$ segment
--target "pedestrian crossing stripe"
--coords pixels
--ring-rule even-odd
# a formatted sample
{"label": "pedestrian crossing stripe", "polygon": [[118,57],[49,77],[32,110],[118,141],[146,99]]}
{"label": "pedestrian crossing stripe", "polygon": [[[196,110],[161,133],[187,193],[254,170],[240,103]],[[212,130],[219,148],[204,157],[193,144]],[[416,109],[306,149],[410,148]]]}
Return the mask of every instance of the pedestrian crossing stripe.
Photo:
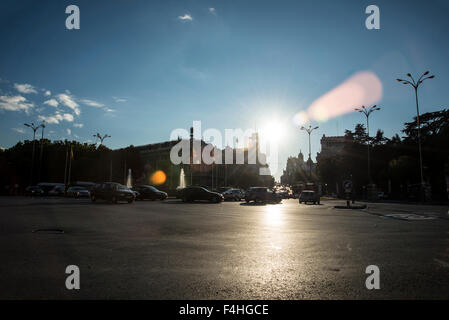
{"label": "pedestrian crossing stripe", "polygon": [[408,220],[432,220],[436,219],[436,217],[432,217],[414,214],[388,214],[383,216],[387,217]]}

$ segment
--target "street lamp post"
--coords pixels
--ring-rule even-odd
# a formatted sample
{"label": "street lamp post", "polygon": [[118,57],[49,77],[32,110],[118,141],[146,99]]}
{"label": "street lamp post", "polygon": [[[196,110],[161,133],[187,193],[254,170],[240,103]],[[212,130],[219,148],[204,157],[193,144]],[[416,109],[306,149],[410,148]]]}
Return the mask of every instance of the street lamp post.
{"label": "street lamp post", "polygon": [[432,75],[429,76],[429,71],[427,71],[419,77],[417,82],[409,72],[407,75],[411,80],[395,79],[399,82],[406,85],[410,85],[414,88],[416,105],[417,116],[418,140],[420,167],[421,192],[421,197],[423,197],[424,185],[423,167],[422,158],[421,135],[421,127],[419,115],[418,89],[423,82],[428,79],[432,79],[436,76]]}
{"label": "street lamp post", "polygon": [[379,107],[375,105],[371,107],[366,108],[368,107],[363,106],[360,108],[356,108],[355,111],[362,113],[366,116],[367,130],[367,136],[368,164],[368,182],[371,183],[371,179],[370,162],[370,145],[369,126],[369,117],[372,112],[380,110],[380,107]]}
{"label": "street lamp post", "polygon": [[46,126],[45,125],[45,119],[40,126],[42,129],[41,141],[40,152],[39,166],[38,177],[39,182],[41,178],[42,163],[43,153],[43,146],[44,130]]}
{"label": "street lamp post", "polygon": [[[92,136],[100,140],[100,145],[99,143],[98,148],[102,145],[105,139],[111,137],[110,135],[106,134],[105,133],[102,137],[98,132]],[[112,157],[110,160],[110,175],[109,180],[112,181]]]}
{"label": "street lamp post", "polygon": [[42,125],[42,124],[38,126],[34,125],[34,123],[30,123],[30,124],[27,123],[23,124],[27,127],[31,128],[33,131],[33,140],[32,159],[31,169],[30,180],[30,185],[34,184],[33,183],[33,180],[35,156],[35,138],[36,132]]}
{"label": "street lamp post", "polygon": [[103,144],[103,141],[107,138],[111,137],[110,135],[106,134],[103,136],[102,136],[98,133],[97,133],[92,136],[99,139],[100,139],[100,143],[98,147]]}
{"label": "street lamp post", "polygon": [[303,126],[299,129],[301,130],[305,130],[308,134],[309,140],[309,160],[308,158],[309,164],[309,177],[311,180],[312,176],[312,168],[311,151],[311,134],[313,130],[320,128],[317,126],[312,128],[312,127],[310,124],[307,128]]}

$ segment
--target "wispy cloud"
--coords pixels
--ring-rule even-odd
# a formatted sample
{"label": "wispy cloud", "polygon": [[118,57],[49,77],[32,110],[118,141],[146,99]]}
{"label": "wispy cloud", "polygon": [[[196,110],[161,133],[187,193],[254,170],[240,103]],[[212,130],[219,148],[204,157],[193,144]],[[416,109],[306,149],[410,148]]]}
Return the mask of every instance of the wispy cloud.
{"label": "wispy cloud", "polygon": [[215,15],[216,13],[216,9],[211,7],[210,9],[209,7],[209,11],[210,13]]}
{"label": "wispy cloud", "polygon": [[126,102],[127,100],[127,99],[115,97],[111,97],[113,98],[115,102],[119,103]]}
{"label": "wispy cloud", "polygon": [[102,103],[89,99],[81,99],[80,102],[85,105],[97,108],[101,108],[107,114],[111,114],[109,113],[115,112],[115,110],[110,108]]}
{"label": "wispy cloud", "polygon": [[81,99],[80,102],[88,106],[95,107],[99,108],[104,107],[104,104],[101,103],[93,100],[87,99]]}
{"label": "wispy cloud", "polygon": [[66,129],[68,135],[71,135],[71,129],[69,128]]}
{"label": "wispy cloud", "polygon": [[24,111],[28,113],[30,109],[34,107],[34,103],[28,102],[26,98],[22,96],[0,96],[0,109],[10,111]]}
{"label": "wispy cloud", "polygon": [[22,128],[12,128],[12,130],[21,134],[24,134],[25,132],[26,131]]}
{"label": "wispy cloud", "polygon": [[194,20],[193,19],[193,17],[189,14],[185,14],[182,16],[178,16],[178,19],[185,22],[190,21]]}
{"label": "wispy cloud", "polygon": [[[71,93],[66,93],[64,94],[58,94],[57,97],[60,103],[67,107],[68,107],[74,111],[77,116],[79,116],[81,112],[79,106],[75,101],[74,98],[69,94]],[[70,91],[65,91],[68,92]]]}
{"label": "wispy cloud", "polygon": [[83,128],[84,124],[80,123],[74,123],[73,126],[77,128]]}
{"label": "wispy cloud", "polygon": [[44,93],[45,96],[50,96],[51,95],[51,91],[50,90],[46,90]]}
{"label": "wispy cloud", "polygon": [[55,99],[51,99],[46,101],[43,103],[53,107],[57,108],[59,104],[57,100]]}
{"label": "wispy cloud", "polygon": [[36,89],[32,85],[28,84],[19,84],[15,83],[14,86],[15,89],[21,93],[26,94],[33,93],[37,93]]}
{"label": "wispy cloud", "polygon": [[58,124],[62,121],[73,122],[74,120],[74,116],[71,114],[66,113],[62,114],[57,112],[53,115],[47,116],[40,115],[38,116],[38,120],[48,122],[46,123],[53,124]]}

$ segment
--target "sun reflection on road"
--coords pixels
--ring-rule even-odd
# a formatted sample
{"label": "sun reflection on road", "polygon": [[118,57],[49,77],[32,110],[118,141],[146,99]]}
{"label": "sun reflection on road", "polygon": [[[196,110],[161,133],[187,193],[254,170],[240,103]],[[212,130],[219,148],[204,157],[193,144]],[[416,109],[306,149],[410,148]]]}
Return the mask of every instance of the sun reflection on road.
{"label": "sun reflection on road", "polygon": [[297,257],[305,251],[301,242],[302,236],[296,232],[297,226],[291,224],[293,211],[297,208],[296,203],[293,209],[288,203],[283,204],[271,204],[252,206],[251,219],[254,222],[249,229],[244,229],[245,235],[236,244],[237,249],[232,254],[233,268],[229,275],[229,279],[237,279],[239,288],[248,293],[249,297],[261,299],[271,295],[279,299],[288,297],[293,293],[287,289],[292,282],[308,280],[307,274],[303,273],[304,266],[303,261]]}
{"label": "sun reflection on road", "polygon": [[264,220],[265,224],[266,224],[270,226],[282,226],[284,222],[282,216],[281,207],[278,205],[267,205],[266,207],[265,205]]}

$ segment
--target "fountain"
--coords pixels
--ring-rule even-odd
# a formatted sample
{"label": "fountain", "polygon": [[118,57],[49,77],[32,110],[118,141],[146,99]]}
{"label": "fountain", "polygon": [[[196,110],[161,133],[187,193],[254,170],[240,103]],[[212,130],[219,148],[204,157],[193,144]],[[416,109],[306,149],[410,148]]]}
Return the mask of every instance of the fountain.
{"label": "fountain", "polygon": [[128,172],[127,180],[126,182],[126,186],[130,188],[132,187],[132,176],[131,169],[129,169]]}
{"label": "fountain", "polygon": [[177,188],[185,188],[186,186],[185,179],[185,175],[184,170],[185,169],[181,168],[180,172],[179,183],[179,187]]}

